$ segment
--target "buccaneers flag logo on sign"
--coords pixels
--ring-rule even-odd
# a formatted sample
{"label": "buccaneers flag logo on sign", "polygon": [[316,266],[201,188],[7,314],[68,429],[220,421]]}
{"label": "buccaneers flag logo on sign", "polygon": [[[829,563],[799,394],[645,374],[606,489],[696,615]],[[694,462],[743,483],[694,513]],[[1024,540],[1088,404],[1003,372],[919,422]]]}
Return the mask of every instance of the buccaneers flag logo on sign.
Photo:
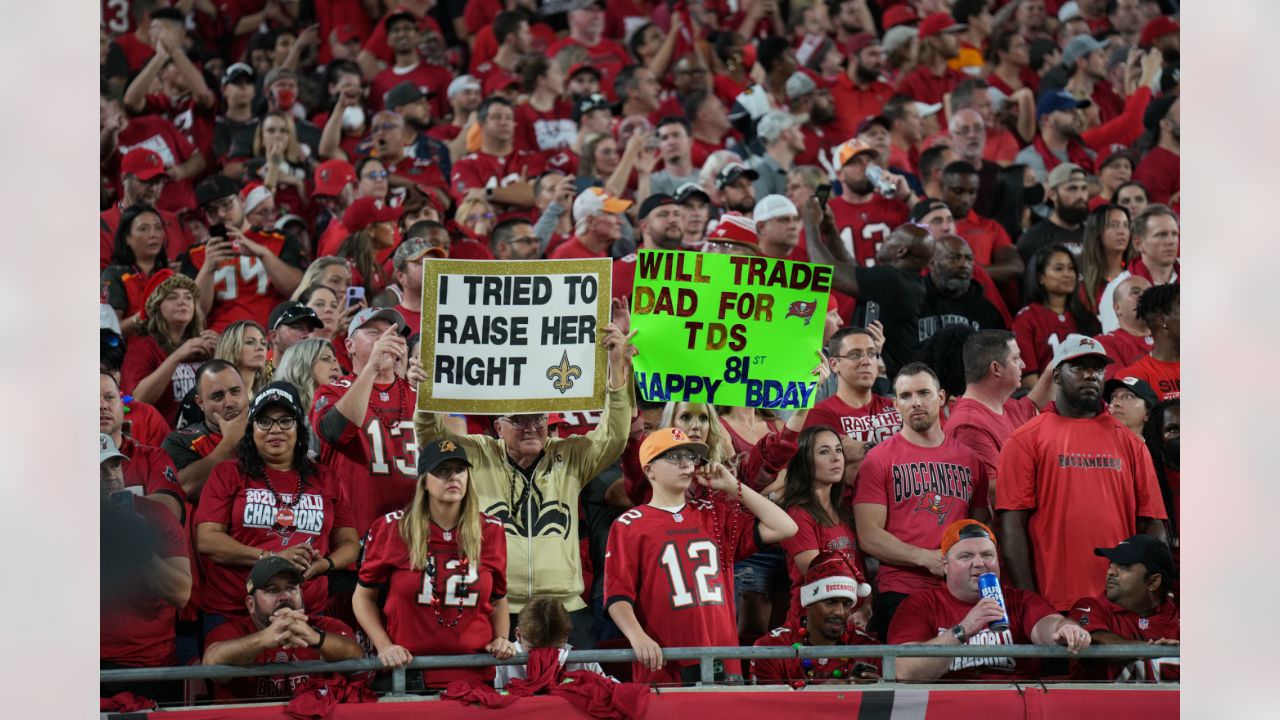
{"label": "buccaneers flag logo on sign", "polygon": [[809,325],[817,306],[816,300],[811,302],[801,301],[796,301],[791,303],[785,317],[788,318],[794,316],[799,317],[804,319],[804,325]]}

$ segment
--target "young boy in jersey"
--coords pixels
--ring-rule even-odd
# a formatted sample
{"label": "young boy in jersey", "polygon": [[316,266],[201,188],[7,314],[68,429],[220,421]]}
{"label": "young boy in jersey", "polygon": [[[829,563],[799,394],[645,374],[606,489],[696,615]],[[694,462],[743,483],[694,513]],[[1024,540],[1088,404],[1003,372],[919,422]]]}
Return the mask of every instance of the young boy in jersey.
{"label": "young boy in jersey", "polygon": [[[679,428],[662,428],[650,434],[640,446],[639,458],[643,472],[653,488],[650,501],[621,515],[611,528],[606,555],[604,589],[606,609],[638,654],[632,667],[634,683],[679,683],[683,666],[697,665],[696,661],[663,662],[662,648],[734,646],[738,644],[733,597],[733,562],[793,535],[798,527],[785,511],[743,484],[720,463],[707,466],[708,445],[693,441]],[[695,481],[717,492],[708,499],[688,500],[685,493]],[[740,662],[733,659],[724,661],[726,675],[741,675]]]}
{"label": "young boy in jersey", "polygon": [[[569,641],[572,624],[568,612],[556,598],[540,594],[531,599],[518,613],[517,639],[514,645],[516,654],[547,648],[558,648],[558,664],[565,672],[580,671],[591,671],[610,679],[599,663],[565,663],[567,655],[572,648]],[[519,665],[503,665],[496,668],[494,686],[501,691],[510,680],[528,677],[528,667]]]}

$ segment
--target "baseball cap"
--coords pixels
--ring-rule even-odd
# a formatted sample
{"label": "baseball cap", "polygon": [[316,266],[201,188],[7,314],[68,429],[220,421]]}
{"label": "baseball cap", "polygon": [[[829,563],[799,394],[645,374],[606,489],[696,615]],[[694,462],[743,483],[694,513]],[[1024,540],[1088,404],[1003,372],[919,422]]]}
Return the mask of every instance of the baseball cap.
{"label": "baseball cap", "polygon": [[931,104],[917,101],[914,104],[919,114],[922,119],[927,118],[938,113],[943,107],[943,103],[935,103]]}
{"label": "baseball cap", "polygon": [[1079,99],[1063,89],[1044,93],[1037,102],[1037,119],[1052,112],[1074,110],[1088,107],[1093,103],[1088,99]]}
{"label": "baseball cap", "polygon": [[687,202],[694,196],[700,196],[704,202],[710,203],[711,199],[708,193],[698,184],[691,182],[686,182],[678,187],[676,193],[675,198],[678,203],[683,204]]}
{"label": "baseball cap", "polygon": [[287,214],[280,217],[273,225],[274,229],[278,231],[282,231],[290,224],[295,222],[301,224],[305,227],[306,223],[305,219],[298,215],[294,214]]}
{"label": "baseball cap", "polygon": [[1120,147],[1111,152],[1098,166],[1099,172],[1111,164],[1118,161],[1123,160],[1129,161],[1132,169],[1136,169],[1138,163],[1134,152],[1125,147]]}
{"label": "baseball cap", "polygon": [[343,188],[355,180],[356,176],[353,166],[349,162],[339,159],[330,159],[317,166],[313,175],[315,187],[312,193],[313,196],[336,196],[340,194]]}
{"label": "baseball cap", "polygon": [[110,435],[104,433],[100,433],[100,465],[110,459],[117,458],[127,459],[129,457],[120,452],[116,444]]}
{"label": "baseball cap", "polygon": [[855,132],[855,136],[860,135],[867,131],[872,125],[879,125],[887,131],[892,132],[891,122],[887,118],[882,115],[872,115],[864,118],[858,125]]}
{"label": "baseball cap", "polygon": [[906,4],[896,4],[885,9],[882,16],[882,25],[886,32],[891,29],[897,26],[918,22],[919,18],[915,10]]}
{"label": "baseball cap", "polygon": [[632,205],[632,201],[613,197],[602,188],[596,187],[591,187],[579,194],[573,203],[573,217],[575,222],[594,214],[602,213],[618,214],[624,212]]}
{"label": "baseball cap", "polygon": [[1168,34],[1180,32],[1179,24],[1166,16],[1161,15],[1150,20],[1142,29],[1139,41],[1139,47],[1143,49],[1149,49],[1156,40]]}
{"label": "baseball cap", "polygon": [[1060,7],[1057,16],[1060,23],[1065,23],[1070,20],[1083,17],[1076,0],[1070,0]]}
{"label": "baseball cap", "polygon": [[612,114],[613,106],[605,95],[601,93],[593,93],[578,100],[573,109],[572,114],[575,122],[580,121],[583,116],[593,111],[602,109],[609,110]]}
{"label": "baseball cap", "polygon": [[441,464],[450,459],[460,460],[470,466],[469,459],[464,449],[452,440],[443,439],[427,444],[419,449],[417,472],[421,476],[434,471]]}
{"label": "baseball cap", "polygon": [[235,63],[227,67],[223,75],[221,82],[222,86],[243,81],[252,82],[255,76],[252,67],[244,63]]}
{"label": "baseball cap", "polygon": [[917,28],[904,25],[889,28],[881,40],[881,45],[886,53],[891,53],[903,45],[918,37],[918,32]]}
{"label": "baseball cap", "polygon": [[483,83],[483,93],[486,97],[508,88],[514,85],[518,87],[520,81],[514,76],[502,71],[495,71],[487,76]]}
{"label": "baseball cap", "polygon": [[868,144],[855,138],[847,141],[836,148],[837,167],[842,167],[858,155],[864,153],[870,153],[878,155],[878,152]]}
{"label": "baseball cap", "polygon": [[220,173],[212,175],[199,183],[196,188],[197,205],[202,207],[212,202],[231,196],[237,195],[239,191],[239,184],[234,180]]}
{"label": "baseball cap", "polygon": [[943,12],[935,12],[926,16],[919,24],[919,37],[923,39],[935,35],[951,32],[958,32],[967,28],[967,23],[957,23],[949,13]]}
{"label": "baseball cap", "polygon": [[297,74],[291,69],[277,66],[268,71],[265,76],[262,87],[267,90],[277,81],[283,79],[288,79],[297,80]]}
{"label": "baseball cap", "polygon": [[132,150],[122,157],[120,171],[121,176],[132,175],[141,181],[146,182],[158,177],[170,178],[165,169],[163,161],[159,154],[149,149],[140,147]]}
{"label": "baseball cap", "polygon": [[847,55],[851,57],[856,55],[862,50],[872,45],[879,44],[878,38],[873,34],[866,32],[859,32],[849,37],[845,44],[845,50]]}
{"label": "baseball cap", "polygon": [[396,7],[383,19],[384,27],[389,29],[396,20],[406,19],[413,23],[416,27],[418,23],[418,17],[404,7]]}
{"label": "baseball cap", "polygon": [[706,241],[734,244],[754,249],[759,248],[759,243],[754,220],[737,213],[726,213],[706,236]]}
{"label": "baseball cap", "polygon": [[732,123],[748,116],[753,119],[758,119],[771,109],[770,102],[766,92],[758,91],[753,85],[736,96],[728,114],[728,118]]}
{"label": "baseball cap", "polygon": [[1178,99],[1178,95],[1163,95],[1151,101],[1144,113],[1143,123],[1145,128],[1152,133],[1159,133],[1159,122],[1166,117],[1174,102]]}
{"label": "baseball cap", "polygon": [[643,220],[654,210],[663,206],[679,204],[675,198],[664,193],[656,193],[648,196],[640,206],[638,212],[638,220]]}
{"label": "baseball cap", "polygon": [[949,207],[943,200],[926,198],[913,206],[910,213],[910,219],[914,222],[918,223],[922,222],[925,216],[934,211],[940,209],[949,209]]}
{"label": "baseball cap", "polygon": [[405,334],[409,329],[403,316],[396,309],[381,307],[370,307],[362,310],[353,317],[347,332],[348,337],[368,323],[380,319],[396,325],[401,329],[401,333]]}
{"label": "baseball cap", "polygon": [[639,452],[639,459],[642,466],[650,463],[658,456],[672,449],[679,447],[687,447],[706,459],[709,451],[708,445],[691,440],[685,432],[678,428],[671,427],[658,429],[648,435],[641,445]]}
{"label": "baseball cap", "polygon": [[848,557],[838,551],[822,551],[813,560],[803,576],[800,591],[800,602],[803,607],[807,607],[823,600],[834,598],[846,598],[857,604],[859,600],[872,594],[870,585],[864,582],[862,576],[849,562]]}
{"label": "baseball cap", "polygon": [[470,90],[481,91],[482,87],[480,81],[472,75],[460,75],[451,82],[446,91],[447,98],[451,99],[463,91]]}
{"label": "baseball cap", "polygon": [[429,254],[441,258],[447,257],[447,253],[441,248],[433,245],[424,238],[417,237],[404,240],[396,249],[393,255],[393,268],[402,272],[408,262],[421,258]]}
{"label": "baseball cap", "polygon": [[725,164],[717,174],[716,185],[718,189],[723,189],[744,175],[753,181],[759,178],[758,172],[742,162],[733,161]]}
{"label": "baseball cap", "polygon": [[799,212],[794,203],[784,195],[771,194],[758,201],[754,208],[752,219],[755,224],[781,217],[798,216]]}
{"label": "baseball cap", "polygon": [[410,81],[405,81],[398,84],[384,94],[384,104],[387,109],[394,111],[400,107],[426,98],[420,87]]}
{"label": "baseball cap", "polygon": [[271,312],[268,319],[268,330],[274,330],[282,326],[287,326],[299,323],[304,323],[313,329],[319,329],[323,327],[323,323],[318,317],[315,311],[311,308],[298,301],[286,301],[277,305]]}
{"label": "baseball cap", "polygon": [[585,72],[595,75],[598,81],[603,78],[603,73],[599,68],[589,63],[584,62],[576,64],[571,67],[566,75],[566,80],[570,80],[580,73]]}
{"label": "baseball cap", "polygon": [[354,233],[364,229],[373,223],[382,222],[392,222],[398,220],[402,213],[402,207],[393,207],[385,205],[381,199],[370,197],[362,197],[357,199],[347,208],[342,217],[342,222],[349,232]]}
{"label": "baseball cap", "polygon": [[1086,172],[1079,166],[1072,163],[1060,163],[1048,174],[1047,185],[1049,189],[1055,188],[1071,180],[1073,174]]}
{"label": "baseball cap", "polygon": [[1096,51],[1104,49],[1110,44],[1110,39],[1099,41],[1087,34],[1074,36],[1068,43],[1063,51],[1063,65],[1070,71],[1074,71],[1076,61],[1083,58]]}
{"label": "baseball cap", "polygon": [[334,31],[338,44],[344,44],[349,42],[363,40],[360,33],[351,23],[344,23],[337,26]]}
{"label": "baseball cap", "polygon": [[1114,392],[1120,389],[1128,390],[1145,403],[1148,409],[1153,408],[1158,402],[1158,398],[1150,385],[1140,378],[1132,377],[1121,378],[1117,377],[1106,382],[1104,386],[1103,397],[1109,403]]}
{"label": "baseball cap", "polygon": [[788,79],[785,85],[785,91],[789,100],[793,100],[813,92],[817,87],[815,82],[807,73],[800,71],[796,71]]}
{"label": "baseball cap", "polygon": [[1099,356],[1108,364],[1115,363],[1114,359],[1108,356],[1104,347],[1094,339],[1084,335],[1073,333],[1068,335],[1065,341],[1060,344],[1055,359],[1059,364],[1088,356]]}
{"label": "baseball cap", "polygon": [[601,6],[602,10],[607,4],[601,0],[570,0],[563,6],[565,12],[575,10],[585,9],[594,6]]}
{"label": "baseball cap", "polygon": [[294,563],[282,557],[276,556],[269,556],[255,563],[248,576],[246,583],[246,594],[251,595],[276,577],[282,575],[286,575],[296,583],[301,584],[304,578],[303,573]]}
{"label": "baseball cap", "polygon": [[973,538],[984,537],[996,544],[996,535],[989,526],[974,519],[962,519],[949,525],[945,531],[940,544],[941,553],[945,556],[949,549],[960,541]]}
{"label": "baseball cap", "polygon": [[782,132],[792,127],[801,125],[808,120],[808,114],[794,115],[788,112],[777,110],[770,110],[757,121],[757,136],[766,142],[773,142],[780,136]]}
{"label": "baseball cap", "polygon": [[270,383],[255,395],[249,407],[248,413],[250,420],[254,420],[271,405],[280,405],[296,418],[300,420],[304,415],[299,394],[295,386],[285,381],[276,381]]}
{"label": "baseball cap", "polygon": [[1122,541],[1114,548],[1094,548],[1095,555],[1106,558],[1119,565],[1130,565],[1140,563],[1150,572],[1162,574],[1168,586],[1178,575],[1169,546],[1165,542],[1148,535],[1134,535]]}

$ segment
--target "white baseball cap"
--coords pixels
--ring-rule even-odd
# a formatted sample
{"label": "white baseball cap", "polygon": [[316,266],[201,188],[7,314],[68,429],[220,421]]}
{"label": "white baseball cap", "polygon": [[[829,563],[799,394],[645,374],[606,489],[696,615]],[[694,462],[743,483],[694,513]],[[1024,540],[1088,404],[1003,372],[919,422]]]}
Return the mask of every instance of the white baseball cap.
{"label": "white baseball cap", "polygon": [[602,188],[598,187],[590,187],[579,194],[573,203],[573,217],[575,222],[579,221],[586,217],[599,213],[619,214],[626,211],[632,205],[632,201],[613,197]]}
{"label": "white baseball cap", "polygon": [[100,433],[100,465],[110,459],[115,458],[119,458],[128,459],[128,457],[120,452],[116,444],[110,435],[104,433]]}
{"label": "white baseball cap", "polygon": [[761,199],[755,206],[752,218],[756,224],[781,217],[798,216],[799,212],[794,203],[784,195],[772,194]]}
{"label": "white baseball cap", "polygon": [[482,86],[479,80],[471,75],[461,75],[454,79],[447,88],[447,98],[451,99],[458,94],[466,90],[471,90],[482,91]]}
{"label": "white baseball cap", "polygon": [[806,114],[796,115],[781,110],[770,110],[759,119],[757,125],[757,134],[764,142],[773,142],[780,136],[782,132],[792,127],[803,125],[809,119]]}

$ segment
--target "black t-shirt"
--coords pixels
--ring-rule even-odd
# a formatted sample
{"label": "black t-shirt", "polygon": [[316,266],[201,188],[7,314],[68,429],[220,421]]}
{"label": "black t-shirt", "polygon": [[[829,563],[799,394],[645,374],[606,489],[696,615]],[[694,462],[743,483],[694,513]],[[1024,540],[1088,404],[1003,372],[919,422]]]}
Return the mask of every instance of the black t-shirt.
{"label": "black t-shirt", "polygon": [[1031,268],[1031,260],[1035,253],[1044,246],[1055,243],[1060,243],[1066,245],[1078,259],[1082,251],[1083,239],[1083,226],[1074,230],[1069,230],[1058,225],[1047,218],[1040,221],[1024,233],[1017,241],[1016,246],[1028,268]]}
{"label": "black t-shirt", "polygon": [[225,163],[229,158],[251,158],[253,154],[253,140],[259,120],[254,118],[244,122],[232,120],[224,116],[219,116],[215,122],[212,147],[215,161],[219,164]]}
{"label": "black t-shirt", "polygon": [[919,358],[918,320],[926,295],[926,280],[923,276],[886,265],[868,267],[855,267],[855,277],[859,290],[855,324],[865,326],[866,302],[873,301],[880,305],[880,320],[883,325],[886,339],[883,354],[888,376],[892,378],[902,366]]}
{"label": "black t-shirt", "polygon": [[1000,168],[995,162],[984,162],[978,172],[979,178],[979,186],[973,209],[978,215],[987,218],[994,218],[997,212],[997,184]]}
{"label": "black t-shirt", "polygon": [[931,280],[926,280],[926,296],[918,319],[919,341],[922,343],[945,326],[966,324],[975,330],[1006,329],[1003,318],[995,307],[984,295],[982,285],[971,280],[969,289],[957,298],[945,298]]}

